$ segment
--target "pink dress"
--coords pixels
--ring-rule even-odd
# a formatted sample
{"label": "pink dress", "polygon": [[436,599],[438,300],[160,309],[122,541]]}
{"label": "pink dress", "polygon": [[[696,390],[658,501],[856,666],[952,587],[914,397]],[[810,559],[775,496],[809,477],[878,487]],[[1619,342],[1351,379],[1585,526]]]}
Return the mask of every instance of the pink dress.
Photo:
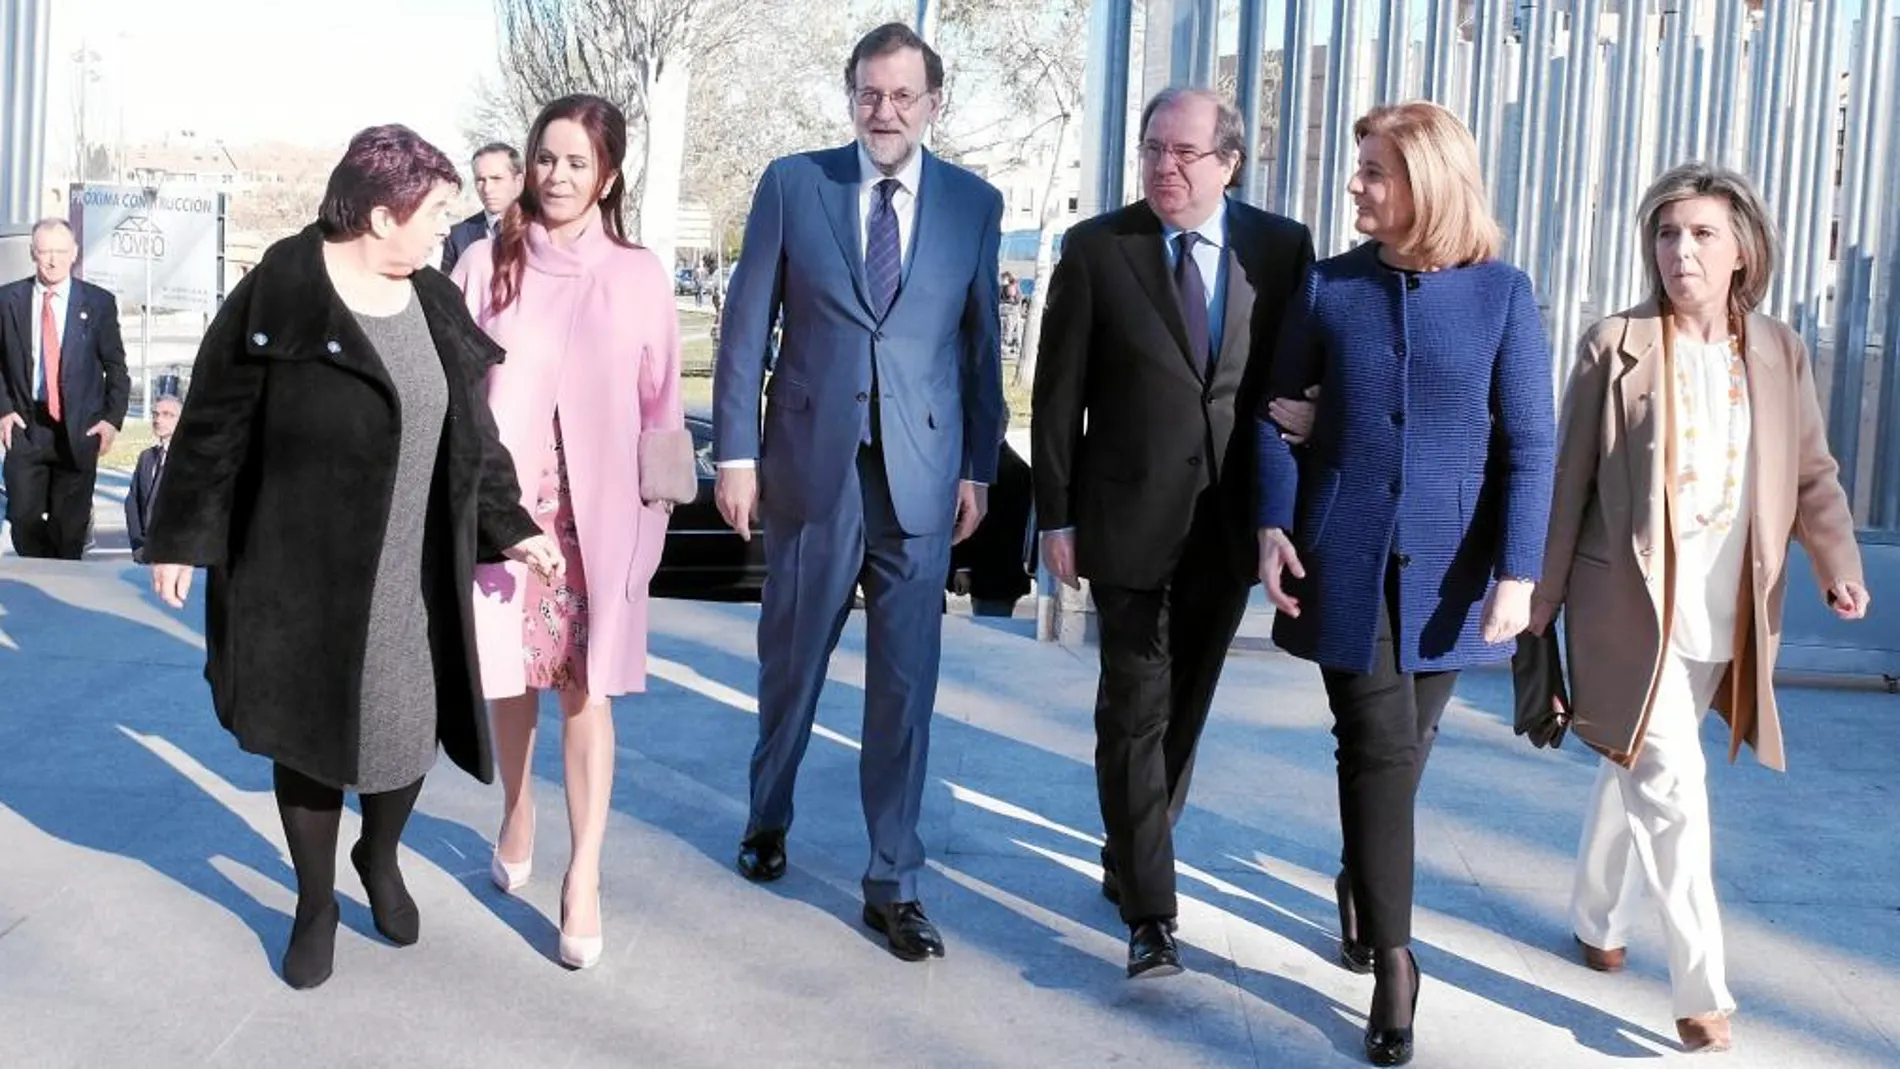
{"label": "pink dress", "polygon": [[477,565],[475,607],[477,649],[486,698],[515,696],[530,688],[577,690],[597,698],[644,691],[649,583],[662,552],[669,514],[661,503],[645,504],[639,495],[638,444],[642,432],[684,428],[679,382],[679,334],[670,278],[650,251],[616,244],[597,222],[570,245],[554,247],[541,225],[529,224],[527,265],[517,299],[498,314],[489,311],[492,244],[478,241],[459,258],[454,274],[478,323],[508,352],[505,361],[489,374],[488,397],[503,442],[513,457],[524,505],[560,544],[568,564],[565,578],[544,585],[519,563]]}

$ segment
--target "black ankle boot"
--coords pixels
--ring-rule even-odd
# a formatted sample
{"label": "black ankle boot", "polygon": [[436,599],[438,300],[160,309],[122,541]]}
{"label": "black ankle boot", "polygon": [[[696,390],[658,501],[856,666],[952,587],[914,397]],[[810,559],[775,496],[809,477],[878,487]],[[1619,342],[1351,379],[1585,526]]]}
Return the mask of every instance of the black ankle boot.
{"label": "black ankle boot", "polygon": [[1373,969],[1374,953],[1372,948],[1360,942],[1349,872],[1342,869],[1336,878],[1335,887],[1341,934],[1340,961],[1349,971],[1360,974],[1370,973]]}
{"label": "black ankle boot", "polygon": [[[1377,952],[1375,967],[1375,989],[1365,1037],[1366,1054],[1371,1064],[1377,1066],[1403,1066],[1413,1058],[1413,1027],[1421,976],[1416,960],[1408,946]],[[1408,1007],[1400,1014],[1398,1007]]]}
{"label": "black ankle boot", "polygon": [[419,909],[407,890],[399,869],[392,863],[386,872],[374,872],[370,866],[366,842],[360,841],[353,846],[350,856],[365,888],[374,924],[379,933],[398,946],[411,946],[419,940]]}
{"label": "black ankle boot", "polygon": [[283,978],[293,988],[302,990],[320,986],[332,976],[335,940],[340,917],[338,904],[333,897],[325,903],[308,909],[300,901],[282,963]]}

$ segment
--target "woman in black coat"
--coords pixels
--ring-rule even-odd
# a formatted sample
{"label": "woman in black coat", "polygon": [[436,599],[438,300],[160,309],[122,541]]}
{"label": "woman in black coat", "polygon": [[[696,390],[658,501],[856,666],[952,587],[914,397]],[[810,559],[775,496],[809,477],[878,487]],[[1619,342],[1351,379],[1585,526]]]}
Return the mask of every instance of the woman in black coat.
{"label": "woman in black coat", "polygon": [[197,565],[207,568],[206,673],[219,719],[244,749],[273,759],[275,792],[298,884],[298,904],[282,971],[291,987],[312,988],[330,976],[339,913],[333,885],[343,789],[361,794],[362,835],[351,852],[379,932],[400,946],[418,938],[419,918],[396,865],[398,842],[439,744],[456,764],[486,783],[494,774],[476,668],[471,606],[473,564],[506,556],[554,576],[565,567],[558,550],[522,508],[513,464],[498,438],[479,386],[502,352],[469,319],[457,288],[434,269],[418,269],[447,231],[447,207],[461,182],[444,154],[403,126],[382,126],[358,133],[330,178],[317,224],[273,246],[226,300],[199,348],[186,413],[174,438],[147,545],[158,595],[182,608]]}

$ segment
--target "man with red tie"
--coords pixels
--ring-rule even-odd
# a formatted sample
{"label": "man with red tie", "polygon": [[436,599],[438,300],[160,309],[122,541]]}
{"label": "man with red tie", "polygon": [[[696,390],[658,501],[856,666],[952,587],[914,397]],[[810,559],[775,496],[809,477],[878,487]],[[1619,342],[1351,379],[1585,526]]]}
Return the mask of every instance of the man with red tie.
{"label": "man with red tie", "polygon": [[130,386],[114,296],[102,288],[70,277],[77,250],[74,233],[63,219],[46,219],[35,225],[30,240],[36,276],[0,288],[0,447],[5,453],[3,468],[14,549],[23,557],[80,559],[87,536],[99,456],[111,448],[126,415]]}

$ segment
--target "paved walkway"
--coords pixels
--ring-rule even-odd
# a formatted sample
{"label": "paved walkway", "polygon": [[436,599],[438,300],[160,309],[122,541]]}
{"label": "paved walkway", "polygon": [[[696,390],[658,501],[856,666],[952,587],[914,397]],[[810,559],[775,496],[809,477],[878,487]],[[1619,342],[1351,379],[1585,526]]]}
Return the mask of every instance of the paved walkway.
{"label": "paved walkway", "polygon": [[[25,562],[4,558],[0,573],[0,1067],[233,1066],[1356,1066],[1370,980],[1336,968],[1331,884],[1339,845],[1328,720],[1315,671],[1280,654],[1236,654],[1217,702],[1179,838],[1187,976],[1133,985],[1121,977],[1126,934],[1097,889],[1090,654],[1033,642],[1030,622],[950,618],[923,827],[932,860],[924,898],[950,943],[946,961],[912,966],[893,960],[858,923],[857,881],[866,850],[854,781],[864,638],[860,619],[848,627],[802,778],[789,877],[766,889],[745,884],[729,867],[744,813],[755,694],[754,606],[667,602],[656,607],[652,692],[616,703],[619,777],[605,860],[607,957],[596,971],[569,974],[553,962],[558,885],[566,854],[556,718],[543,721],[536,879],[519,899],[499,895],[485,877],[499,794],[444,764],[430,778],[406,838],[405,869],[425,919],[422,943],[398,950],[375,936],[354,875],[343,865],[344,925],[334,980],[316,992],[291,992],[275,975],[295,896],[263,760],[237,751],[208,711],[197,614],[174,615],[149,599],[142,570],[110,562]],[[1421,796],[1417,946],[1424,973],[1417,1065],[1452,1067],[1598,1066],[1676,1056],[1658,931],[1645,928],[1623,975],[1595,975],[1573,962],[1563,907],[1590,762],[1577,748],[1538,753],[1510,734],[1505,677],[1487,671],[1463,679]],[[1739,1049],[1716,1064],[1784,1068],[1900,1064],[1900,840],[1894,834],[1900,765],[1900,700],[1876,688],[1784,689],[1793,771],[1782,777],[1747,764],[1716,769],[1717,860],[1731,950]]]}

